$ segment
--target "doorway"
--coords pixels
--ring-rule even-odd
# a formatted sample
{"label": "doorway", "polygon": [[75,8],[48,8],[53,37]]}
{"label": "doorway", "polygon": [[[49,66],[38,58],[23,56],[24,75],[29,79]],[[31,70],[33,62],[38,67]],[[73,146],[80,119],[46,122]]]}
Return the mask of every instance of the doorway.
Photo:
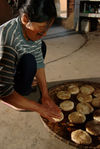
{"label": "doorway", "polygon": [[63,18],[67,18],[67,0],[55,0],[55,3],[57,11],[57,17]]}

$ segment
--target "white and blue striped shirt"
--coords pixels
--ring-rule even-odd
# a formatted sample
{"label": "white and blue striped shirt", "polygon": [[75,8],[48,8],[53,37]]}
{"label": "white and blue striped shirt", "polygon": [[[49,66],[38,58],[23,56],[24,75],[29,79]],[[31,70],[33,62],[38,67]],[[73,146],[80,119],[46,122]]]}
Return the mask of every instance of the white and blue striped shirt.
{"label": "white and blue striped shirt", "polygon": [[16,66],[19,60],[23,54],[27,53],[31,53],[35,57],[37,64],[37,68],[43,68],[44,66],[43,58],[41,48],[41,40],[34,41],[29,41],[25,40],[25,39],[22,32],[22,28],[21,24],[20,19],[21,18],[17,17],[0,26],[0,97],[4,97],[10,95],[14,90],[14,77],[16,69]]}

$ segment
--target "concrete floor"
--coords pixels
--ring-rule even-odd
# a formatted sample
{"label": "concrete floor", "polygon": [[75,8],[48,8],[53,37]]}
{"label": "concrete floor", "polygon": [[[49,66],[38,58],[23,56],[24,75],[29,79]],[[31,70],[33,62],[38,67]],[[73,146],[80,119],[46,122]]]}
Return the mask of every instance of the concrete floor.
{"label": "concrete floor", "polygon": [[[67,36],[45,40],[46,43],[48,48],[46,60],[45,61],[46,65],[45,67],[46,71],[46,75],[48,86],[52,86],[60,83],[68,80],[88,80],[100,82],[100,32],[95,32],[87,34],[88,40],[83,35],[79,34],[75,34]],[[0,105],[0,149],[62,149],[75,149],[75,147],[71,146],[70,146],[65,142],[62,141],[52,134],[52,132],[48,129],[46,127],[43,123],[38,113],[34,112],[19,112],[12,109],[6,105],[1,102]],[[39,94],[38,92],[37,93],[33,93],[27,98],[38,98]]]}

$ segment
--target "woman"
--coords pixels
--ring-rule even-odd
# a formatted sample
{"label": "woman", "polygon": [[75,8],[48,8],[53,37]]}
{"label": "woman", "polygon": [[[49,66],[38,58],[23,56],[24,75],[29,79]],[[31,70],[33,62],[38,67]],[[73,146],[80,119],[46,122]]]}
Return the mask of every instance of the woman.
{"label": "woman", "polygon": [[[61,117],[61,112],[59,108],[57,107],[49,96],[47,87],[43,60],[45,57],[46,51],[46,47],[45,43],[41,40],[42,37],[46,35],[46,33],[53,23],[56,16],[56,9],[53,0],[27,0],[20,10],[20,16],[11,20],[0,27],[0,60],[0,95],[1,100],[15,109],[24,110],[36,111],[40,113],[40,115],[46,118],[51,122],[55,122],[53,118],[57,118],[60,119]],[[35,76],[37,80],[41,91],[42,96],[41,100],[42,104],[37,103],[28,99],[23,96],[27,95],[32,92],[32,83],[34,80]]]}

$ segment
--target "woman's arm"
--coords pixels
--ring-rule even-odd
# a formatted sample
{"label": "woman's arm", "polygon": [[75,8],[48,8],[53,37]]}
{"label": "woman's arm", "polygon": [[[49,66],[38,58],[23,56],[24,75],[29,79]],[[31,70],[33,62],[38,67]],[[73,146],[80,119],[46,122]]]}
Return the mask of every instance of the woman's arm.
{"label": "woman's arm", "polygon": [[39,85],[42,95],[42,97],[48,96],[48,91],[46,82],[46,78],[44,68],[40,68],[39,70],[38,68],[36,75],[37,81]]}
{"label": "woman's arm", "polygon": [[49,107],[47,108],[50,108],[53,112],[54,110],[54,113],[59,117],[57,118],[61,117],[61,111],[58,107],[53,101],[50,97],[48,93],[48,87],[47,89],[46,79],[45,72],[44,68],[41,68],[37,70],[37,72],[36,77],[41,91],[42,95],[42,99],[41,99],[43,104],[47,106]]}
{"label": "woman's arm", "polygon": [[12,94],[6,97],[0,99],[2,102],[17,110],[22,111],[24,110],[35,111],[39,113],[40,113],[41,116],[47,119],[52,122],[56,122],[53,120],[53,117],[57,118],[56,114],[47,107],[44,105],[40,105],[42,104],[37,103],[34,101],[28,99],[22,96],[15,91],[12,93]]}

